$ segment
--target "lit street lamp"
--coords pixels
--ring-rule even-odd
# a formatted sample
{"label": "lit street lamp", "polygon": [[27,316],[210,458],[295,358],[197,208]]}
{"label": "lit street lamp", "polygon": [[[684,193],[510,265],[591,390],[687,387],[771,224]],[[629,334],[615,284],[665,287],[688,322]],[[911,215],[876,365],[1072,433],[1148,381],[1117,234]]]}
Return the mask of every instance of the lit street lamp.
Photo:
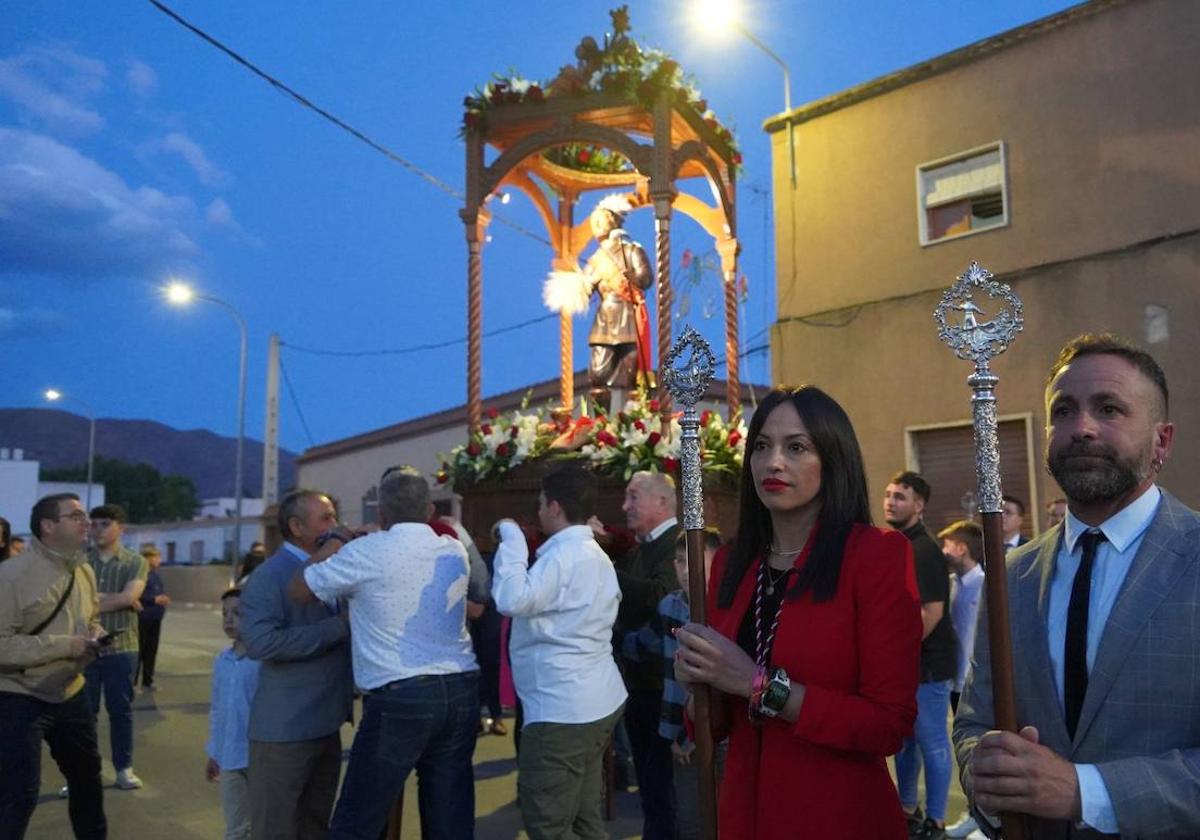
{"label": "lit street lamp", "polygon": [[[790,114],[791,108],[790,71],[784,60],[751,32],[738,18],[735,0],[701,0],[696,2],[693,11],[695,22],[706,30],[717,30],[732,29],[747,39],[781,67],[783,73],[785,112]],[[788,129],[789,165],[792,186],[796,187],[796,176],[792,135],[792,124],[789,116]]]}
{"label": "lit street lamp", "polygon": [[233,542],[233,564],[236,578],[240,558],[243,491],[243,461],[248,338],[246,324],[240,313],[231,304],[214,296],[199,294],[187,284],[179,281],[171,281],[164,290],[167,301],[176,306],[185,306],[197,300],[213,303],[223,307],[234,319],[240,331],[240,350],[238,396],[238,426],[235,471],[235,516]]}
{"label": "lit street lamp", "polygon": [[87,484],[85,494],[85,508],[90,514],[91,508],[91,496],[93,477],[95,442],[95,412],[89,403],[77,397],[63,393],[51,387],[44,392],[45,399],[50,402],[56,402],[64,400],[72,401],[79,404],[88,412],[89,420],[89,436],[87,466]]}

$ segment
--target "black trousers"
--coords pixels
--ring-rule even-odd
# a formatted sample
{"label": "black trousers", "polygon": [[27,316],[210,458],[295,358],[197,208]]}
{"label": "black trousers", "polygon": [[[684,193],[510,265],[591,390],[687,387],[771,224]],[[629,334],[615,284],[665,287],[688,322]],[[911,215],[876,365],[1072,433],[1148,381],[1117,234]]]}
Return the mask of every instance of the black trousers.
{"label": "black trousers", "polygon": [[75,837],[81,840],[104,840],[107,836],[95,719],[83,690],[62,703],[49,703],[22,694],[0,693],[0,840],[19,840],[23,838],[38,801],[43,740],[49,745],[52,756],[69,785],[69,815]]}
{"label": "black trousers", "polygon": [[161,632],[162,620],[144,620],[139,617],[138,629],[139,641],[139,666],[142,686],[151,686],[154,682],[155,667]]}
{"label": "black trousers", "polygon": [[661,691],[631,691],[627,699],[624,719],[630,743],[644,819],[642,836],[644,840],[673,840],[675,805],[670,742],[657,733],[661,710]]}

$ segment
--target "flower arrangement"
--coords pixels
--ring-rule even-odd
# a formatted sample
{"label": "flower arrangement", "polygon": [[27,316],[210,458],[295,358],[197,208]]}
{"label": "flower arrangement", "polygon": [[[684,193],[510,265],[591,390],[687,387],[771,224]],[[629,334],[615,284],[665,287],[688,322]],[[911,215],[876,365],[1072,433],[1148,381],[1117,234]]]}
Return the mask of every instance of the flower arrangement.
{"label": "flower arrangement", "polygon": [[[663,93],[671,93],[677,104],[690,106],[710,130],[730,148],[734,165],[740,167],[742,159],[732,132],[719,121],[697,88],[693,78],[662,50],[643,48],[631,37],[628,7],[622,6],[610,12],[613,30],[612,35],[605,35],[602,48],[592,37],[585,37],[575,50],[577,64],[563,66],[553,80],[545,84],[530,81],[511,72],[506,76],[498,74],[481,89],[476,89],[464,99],[463,134],[486,130],[489,111],[504,105],[543,101],[548,98],[607,93],[651,109]],[[553,162],[587,170],[591,165],[593,149],[588,148],[581,154],[552,157],[556,150],[545,153]],[[618,168],[589,171],[623,171]]]}
{"label": "flower arrangement", "polygon": [[[444,460],[435,477],[438,482],[468,485],[500,475],[526,461],[546,457],[583,459],[585,464],[596,472],[628,480],[636,471],[678,473],[681,430],[678,413],[671,418],[665,435],[659,401],[632,399],[614,416],[602,413],[592,417],[581,417],[557,423],[547,420],[545,410],[528,411],[526,406],[502,415],[494,408],[487,411],[487,420],[464,444],[454,448]],[[735,480],[740,473],[744,454],[746,427],[739,415],[727,424],[717,411],[702,411],[699,432],[702,470]]]}
{"label": "flower arrangement", "polygon": [[608,174],[628,172],[633,170],[633,164],[625,157],[619,153],[606,148],[587,143],[572,142],[548,149],[543,154],[546,160],[556,165],[585,172]]}

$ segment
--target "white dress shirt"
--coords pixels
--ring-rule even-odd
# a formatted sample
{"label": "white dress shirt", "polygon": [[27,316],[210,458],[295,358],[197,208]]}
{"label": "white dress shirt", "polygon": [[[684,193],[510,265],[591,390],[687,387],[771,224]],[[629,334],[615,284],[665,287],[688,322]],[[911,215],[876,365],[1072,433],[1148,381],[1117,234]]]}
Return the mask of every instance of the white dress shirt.
{"label": "white dress shirt", "polygon": [[951,575],[950,611],[952,624],[958,641],[958,664],[953,691],[962,692],[974,649],[981,590],[984,579],[983,566],[977,565],[962,575],[955,573]]}
{"label": "white dress shirt", "polygon": [[304,568],[304,578],[312,592],[327,604],[348,598],[355,683],[366,692],[395,681],[418,676],[462,673],[478,669],[465,617],[469,564],[466,552],[459,540],[436,534],[427,524],[407,522],[351,541],[325,561]]}
{"label": "white dress shirt", "polygon": [[621,595],[613,565],[587,525],[572,525],[554,534],[538,548],[536,564],[529,566],[527,542],[516,524],[508,520],[500,525],[501,541],[494,560],[493,598],[500,613],[513,617],[509,648],[515,687],[523,707],[525,725],[542,722],[577,724],[595,722],[615,712],[628,696],[613,656],[612,633]]}
{"label": "white dress shirt", "polygon": [[[1140,497],[1097,527],[1106,536],[1106,542],[1099,544],[1092,569],[1088,614],[1086,655],[1087,667],[1091,672],[1106,623],[1145,534],[1158,509],[1162,492],[1153,484]],[[1092,528],[1079,520],[1068,510],[1048,594],[1047,627],[1049,653],[1060,706],[1064,703],[1064,668],[1067,616],[1074,578],[1082,560],[1082,549],[1077,551],[1079,537]],[[1105,833],[1118,833],[1118,827],[1110,796],[1097,768],[1091,764],[1076,764],[1080,788],[1083,823]]]}

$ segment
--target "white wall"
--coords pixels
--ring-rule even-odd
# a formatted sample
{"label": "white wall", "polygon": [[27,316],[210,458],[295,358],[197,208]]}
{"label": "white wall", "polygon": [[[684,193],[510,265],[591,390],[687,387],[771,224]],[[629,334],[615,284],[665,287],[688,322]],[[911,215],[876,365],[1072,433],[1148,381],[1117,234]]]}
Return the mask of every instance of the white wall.
{"label": "white wall", "polygon": [[[153,543],[161,552],[164,563],[186,564],[219,562],[224,558],[225,543],[233,539],[233,519],[211,519],[184,522],[137,525],[126,525],[122,542],[136,552],[143,543]],[[242,520],[240,557],[248,551],[252,543],[262,539],[261,524],[256,517],[246,517]]]}
{"label": "white wall", "polygon": [[[0,457],[0,516],[9,521],[15,536],[28,536],[30,516],[34,505],[40,498],[50,494],[66,492],[76,493],[81,500],[86,499],[87,482],[38,482],[40,463],[34,460],[14,459],[8,451],[0,450],[9,457]],[[103,504],[105,497],[104,485],[93,483],[92,488],[92,505]]]}

